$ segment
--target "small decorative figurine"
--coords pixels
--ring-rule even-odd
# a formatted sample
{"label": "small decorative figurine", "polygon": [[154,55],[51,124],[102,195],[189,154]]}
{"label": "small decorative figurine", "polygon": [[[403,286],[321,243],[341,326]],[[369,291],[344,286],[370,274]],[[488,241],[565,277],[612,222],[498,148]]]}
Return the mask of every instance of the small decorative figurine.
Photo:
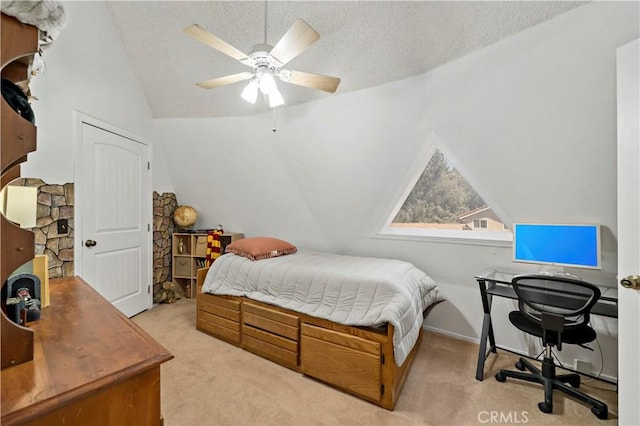
{"label": "small decorative figurine", "polygon": [[172,282],[166,282],[162,284],[162,288],[155,294],[154,299],[154,303],[173,303],[181,298],[180,288],[176,284]]}
{"label": "small decorative figurine", "polygon": [[24,302],[24,309],[26,309],[26,321],[34,321],[40,319],[40,301],[31,297],[30,292],[28,288],[19,288],[17,291],[17,297],[21,298]]}

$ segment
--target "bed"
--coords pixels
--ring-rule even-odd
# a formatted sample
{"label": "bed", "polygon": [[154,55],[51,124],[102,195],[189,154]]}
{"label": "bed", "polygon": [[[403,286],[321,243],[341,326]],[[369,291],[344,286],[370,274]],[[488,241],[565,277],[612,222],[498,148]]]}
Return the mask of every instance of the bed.
{"label": "bed", "polygon": [[407,374],[423,337],[422,326],[425,312],[443,299],[436,285],[428,275],[411,264],[399,260],[339,255],[301,249],[294,253],[255,261],[233,253],[222,254],[210,268],[198,270],[197,315],[197,329],[385,408],[393,410]]}

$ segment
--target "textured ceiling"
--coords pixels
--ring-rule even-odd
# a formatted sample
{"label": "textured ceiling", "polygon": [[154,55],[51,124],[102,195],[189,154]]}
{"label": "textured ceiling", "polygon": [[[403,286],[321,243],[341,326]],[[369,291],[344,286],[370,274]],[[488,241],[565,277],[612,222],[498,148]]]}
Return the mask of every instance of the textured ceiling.
{"label": "textured ceiling", "polygon": [[[386,83],[422,73],[580,6],[584,2],[532,1],[505,2],[499,1],[372,1],[268,1],[267,6],[267,43],[273,46],[297,18],[302,18],[321,35],[318,41],[285,66],[289,69],[339,77],[343,80],[334,95],[277,81],[285,100],[285,106],[308,102]],[[204,117],[249,115],[264,112],[267,108],[260,99],[255,106],[242,101],[240,94],[246,82],[208,90],[194,86],[198,82],[250,70],[246,66],[184,34],[182,30],[194,22],[245,53],[250,53],[253,45],[265,41],[265,3],[249,1],[119,1],[107,3],[115,24],[150,104],[154,117]]]}

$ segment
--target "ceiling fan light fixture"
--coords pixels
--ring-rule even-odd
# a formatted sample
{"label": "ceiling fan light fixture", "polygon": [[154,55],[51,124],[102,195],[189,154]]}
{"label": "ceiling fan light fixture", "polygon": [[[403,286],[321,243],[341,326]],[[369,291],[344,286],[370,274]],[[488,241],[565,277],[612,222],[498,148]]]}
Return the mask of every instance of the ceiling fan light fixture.
{"label": "ceiling fan light fixture", "polygon": [[281,81],[295,85],[324,91],[330,93],[334,93],[340,82],[340,78],[304,72],[288,70],[281,68],[299,55],[320,38],[319,34],[302,19],[296,19],[294,23],[273,47],[267,44],[266,23],[266,0],[265,3],[265,43],[255,45],[252,54],[246,54],[198,25],[193,24],[183,30],[186,34],[253,69],[253,73],[249,72],[239,73],[202,82],[196,85],[205,89],[210,89],[227,85],[242,81],[250,80],[248,85],[243,89],[241,96],[244,100],[252,104],[256,104],[258,91],[269,97],[268,101],[271,108],[285,104],[283,97],[279,91],[274,77],[278,77]]}
{"label": "ceiling fan light fixture", "polygon": [[259,86],[257,81],[253,78],[243,90],[241,94],[242,99],[252,104],[255,104],[257,99]]}

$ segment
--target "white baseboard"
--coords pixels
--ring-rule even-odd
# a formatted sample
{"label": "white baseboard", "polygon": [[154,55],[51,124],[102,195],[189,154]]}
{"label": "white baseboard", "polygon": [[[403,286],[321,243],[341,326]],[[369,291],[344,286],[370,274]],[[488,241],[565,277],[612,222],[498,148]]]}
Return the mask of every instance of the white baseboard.
{"label": "white baseboard", "polygon": [[[452,332],[431,326],[423,325],[423,329],[432,332],[455,338],[459,340],[465,341],[479,345],[480,342],[478,338],[472,338],[468,336]],[[616,377],[605,374],[601,374],[599,377],[612,382],[617,382],[618,378]],[[515,353],[524,353],[520,350],[516,349],[502,345],[502,347],[508,351],[512,351]],[[570,365],[569,368],[573,368]]]}
{"label": "white baseboard", "polygon": [[449,331],[437,328],[431,326],[423,325],[423,329],[440,334],[455,338],[461,340],[477,344],[479,344],[479,338],[472,338],[468,336],[459,334],[457,333],[453,333]]}

